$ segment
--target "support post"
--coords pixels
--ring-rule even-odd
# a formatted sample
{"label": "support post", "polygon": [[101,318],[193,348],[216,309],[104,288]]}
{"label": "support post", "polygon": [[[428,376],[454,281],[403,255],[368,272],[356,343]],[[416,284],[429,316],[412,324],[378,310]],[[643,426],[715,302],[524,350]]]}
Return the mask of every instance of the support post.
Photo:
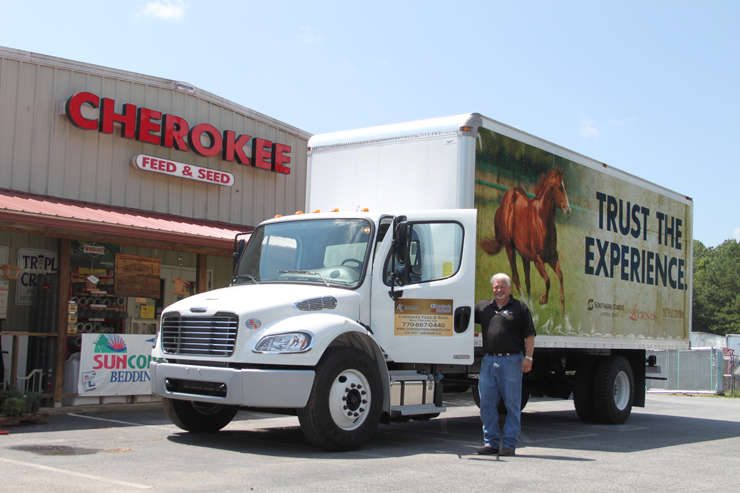
{"label": "support post", "polygon": [[68,315],[68,304],[70,291],[71,271],[71,240],[67,239],[59,239],[59,250],[58,289],[57,324],[56,331],[57,333],[55,367],[55,374],[53,398],[55,407],[61,406],[62,400],[64,376],[64,365],[66,354],[66,338]]}

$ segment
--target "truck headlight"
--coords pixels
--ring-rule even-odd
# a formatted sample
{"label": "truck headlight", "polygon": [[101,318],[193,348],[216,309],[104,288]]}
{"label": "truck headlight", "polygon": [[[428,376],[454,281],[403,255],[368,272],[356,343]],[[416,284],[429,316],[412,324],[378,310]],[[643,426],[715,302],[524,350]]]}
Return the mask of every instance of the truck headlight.
{"label": "truck headlight", "polygon": [[311,349],[311,337],[308,333],[300,332],[287,333],[265,336],[255,345],[254,352],[263,353],[298,353],[305,352]]}

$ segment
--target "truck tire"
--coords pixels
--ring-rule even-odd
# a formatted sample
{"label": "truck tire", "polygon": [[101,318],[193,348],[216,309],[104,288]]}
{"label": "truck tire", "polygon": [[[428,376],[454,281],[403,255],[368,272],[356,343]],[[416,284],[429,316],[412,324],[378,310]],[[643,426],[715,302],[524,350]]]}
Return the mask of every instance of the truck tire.
{"label": "truck tire", "polygon": [[232,421],[238,410],[237,406],[229,406],[217,404],[205,403],[171,399],[163,399],[166,414],[175,425],[184,430],[193,433],[210,433],[217,432]]}
{"label": "truck tire", "polygon": [[376,365],[364,352],[351,348],[340,348],[327,353],[318,366],[313,388],[307,405],[297,412],[302,431],[307,440],[312,444],[323,449],[332,451],[357,449],[371,439],[377,428],[381,412],[383,398],[381,381]]}
{"label": "truck tire", "polygon": [[607,424],[622,424],[630,417],[634,394],[634,379],[632,369],[627,359],[621,356],[614,356],[602,360],[598,363],[594,379],[594,385],[593,389],[595,412],[598,421]]}
{"label": "truck tire", "polygon": [[576,413],[582,422],[588,423],[592,423],[596,421],[596,412],[594,402],[594,383],[593,372],[595,364],[594,360],[587,360],[582,363],[576,371],[576,378],[573,393],[574,405]]}

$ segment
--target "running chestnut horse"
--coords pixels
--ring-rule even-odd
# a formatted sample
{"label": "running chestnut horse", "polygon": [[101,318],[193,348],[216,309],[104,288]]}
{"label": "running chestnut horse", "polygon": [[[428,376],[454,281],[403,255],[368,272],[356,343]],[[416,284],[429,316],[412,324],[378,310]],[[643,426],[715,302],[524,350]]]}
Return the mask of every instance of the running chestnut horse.
{"label": "running chestnut horse", "polygon": [[495,240],[481,240],[481,245],[487,253],[494,255],[505,247],[512,273],[512,279],[519,293],[522,293],[516,263],[516,251],[522,256],[527,295],[530,296],[530,262],[534,262],[537,270],[545,282],[545,292],[538,301],[543,305],[548,302],[550,280],[544,265],[549,264],[559,279],[560,287],[560,307],[564,314],[564,298],[563,277],[557,251],[557,234],[555,226],[555,216],[556,208],[563,210],[566,214],[570,214],[570,207],[561,169],[556,168],[541,177],[535,188],[535,198],[529,198],[523,188],[517,187],[508,190],[504,195],[494,217]]}

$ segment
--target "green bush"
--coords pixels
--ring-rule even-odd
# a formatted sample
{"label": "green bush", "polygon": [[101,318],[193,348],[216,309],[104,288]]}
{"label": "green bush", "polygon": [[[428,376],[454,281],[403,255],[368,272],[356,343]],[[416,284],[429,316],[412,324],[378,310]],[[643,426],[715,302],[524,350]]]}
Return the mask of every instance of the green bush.
{"label": "green bush", "polygon": [[26,400],[22,397],[9,397],[4,400],[2,407],[0,411],[3,415],[12,417],[21,416],[25,414],[26,404]]}
{"label": "green bush", "polygon": [[41,403],[41,395],[38,393],[28,393],[24,394],[16,391],[2,391],[0,394],[0,415],[11,416],[21,416],[24,414],[35,413],[39,410]]}

